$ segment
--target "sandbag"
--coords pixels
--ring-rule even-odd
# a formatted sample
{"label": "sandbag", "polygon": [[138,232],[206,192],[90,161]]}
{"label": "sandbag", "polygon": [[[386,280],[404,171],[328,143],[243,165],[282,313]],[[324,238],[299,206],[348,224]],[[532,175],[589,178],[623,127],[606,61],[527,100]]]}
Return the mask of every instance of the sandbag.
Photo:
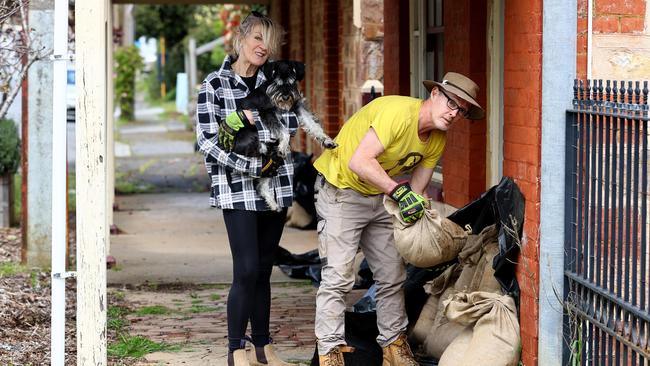
{"label": "sandbag", "polygon": [[429,296],[421,311],[417,321],[411,330],[409,336],[410,341],[414,343],[420,344],[424,342],[426,338],[431,332],[438,311],[440,295],[447,288],[455,281],[459,273],[459,265],[453,264],[439,276],[425,284],[424,289]]}
{"label": "sandbag", "polygon": [[452,287],[448,287],[442,294],[439,301],[436,316],[432,327],[423,344],[423,349],[426,355],[435,357],[439,359],[447,348],[454,340],[457,336],[463,332],[469,326],[449,320],[444,313],[444,301],[445,301],[453,297],[457,291]]}
{"label": "sandbag", "polygon": [[436,313],[438,309],[439,297],[438,295],[430,295],[422,309],[419,317],[409,336],[409,340],[417,344],[424,342],[426,338],[431,332],[434,322]]}
{"label": "sandbag", "polygon": [[481,276],[475,278],[477,283],[477,291],[488,292],[493,293],[502,294],[502,288],[495,275],[495,271],[493,267],[494,258],[498,255],[499,251],[498,242],[494,241],[486,245],[483,250],[483,255],[480,260],[484,269]]}
{"label": "sandbag", "polygon": [[314,217],[310,214],[297,202],[293,202],[292,206],[288,207],[285,225],[291,227],[302,229],[306,228],[311,224],[314,219]]}
{"label": "sandbag", "polygon": [[517,365],[520,353],[519,323],[517,317],[514,299],[507,295],[502,295],[485,292],[475,292],[471,293],[457,293],[450,298],[442,301],[444,309],[444,314],[450,321],[470,327],[473,325],[471,340],[465,345],[467,338],[467,333],[463,333],[461,338],[453,341],[459,344],[452,345],[445,351],[440,360],[439,366],[471,366],[478,365],[511,366]]}
{"label": "sandbag", "polygon": [[[458,292],[464,292],[468,293],[478,291],[480,283],[486,268],[485,260],[482,259],[486,245],[495,242],[497,238],[497,232],[495,224],[485,228],[477,235],[469,235],[466,244],[458,255],[459,262],[462,267],[462,271],[454,286]],[[488,267],[491,268],[491,262]]]}
{"label": "sandbag", "polygon": [[414,223],[405,223],[401,217],[397,202],[385,196],[384,205],[388,213],[393,216],[395,246],[401,256],[409,263],[422,268],[434,266],[454,259],[465,244],[467,233],[459,226],[447,218],[442,218],[435,209],[426,209],[423,217]]}

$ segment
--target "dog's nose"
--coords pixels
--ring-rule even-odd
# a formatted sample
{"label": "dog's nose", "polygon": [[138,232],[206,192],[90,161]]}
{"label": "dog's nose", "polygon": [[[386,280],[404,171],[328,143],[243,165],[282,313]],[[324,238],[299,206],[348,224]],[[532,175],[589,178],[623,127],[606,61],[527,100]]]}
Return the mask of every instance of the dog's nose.
{"label": "dog's nose", "polygon": [[284,95],[280,98],[285,101],[289,99],[289,96],[288,95]]}

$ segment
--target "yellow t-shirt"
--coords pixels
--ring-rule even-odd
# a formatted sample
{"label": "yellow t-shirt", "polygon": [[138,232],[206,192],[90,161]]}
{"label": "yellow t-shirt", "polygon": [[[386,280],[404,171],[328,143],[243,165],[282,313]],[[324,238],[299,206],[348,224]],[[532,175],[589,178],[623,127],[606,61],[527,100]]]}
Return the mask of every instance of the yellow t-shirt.
{"label": "yellow t-shirt", "polygon": [[386,96],[375,99],[357,112],[344,124],[335,140],[339,146],[332,150],[325,150],[321,156],[315,161],[314,166],[326,179],[331,184],[339,188],[351,188],[363,194],[370,195],[383,193],[375,187],[363,181],[347,167],[354,152],[362,139],[372,126],[384,148],[384,152],[377,157],[379,163],[389,176],[395,176],[409,173],[417,166],[421,164],[426,168],[434,168],[443,152],[446,140],[446,135],[443,131],[433,130],[425,143],[418,136],[418,121],[422,100],[403,96]]}

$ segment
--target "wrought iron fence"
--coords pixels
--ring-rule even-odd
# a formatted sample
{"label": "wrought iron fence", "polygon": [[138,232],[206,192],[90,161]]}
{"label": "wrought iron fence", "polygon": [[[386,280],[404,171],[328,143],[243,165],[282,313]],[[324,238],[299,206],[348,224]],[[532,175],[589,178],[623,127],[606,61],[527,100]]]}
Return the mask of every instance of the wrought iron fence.
{"label": "wrought iron fence", "polygon": [[565,347],[564,356],[565,364],[578,365],[650,365],[649,263],[648,218],[648,138],[648,82],[631,82],[603,80],[574,81],[573,108],[567,111],[566,184],[565,295]]}

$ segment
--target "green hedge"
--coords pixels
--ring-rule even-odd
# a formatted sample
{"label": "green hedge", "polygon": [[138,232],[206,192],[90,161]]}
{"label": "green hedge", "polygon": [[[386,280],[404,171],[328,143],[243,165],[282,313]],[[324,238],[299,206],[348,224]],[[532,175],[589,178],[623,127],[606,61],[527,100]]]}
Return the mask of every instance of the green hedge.
{"label": "green hedge", "polygon": [[20,140],[16,126],[14,121],[6,119],[0,119],[0,175],[7,174],[12,174],[16,172],[19,166],[21,154],[20,147]]}
{"label": "green hedge", "polygon": [[120,118],[126,120],[132,120],[134,116],[135,85],[136,75],[138,71],[142,69],[143,65],[143,61],[136,46],[121,47],[114,53],[115,63],[115,71],[116,75],[115,82],[115,90],[117,103],[120,107],[121,113]]}

